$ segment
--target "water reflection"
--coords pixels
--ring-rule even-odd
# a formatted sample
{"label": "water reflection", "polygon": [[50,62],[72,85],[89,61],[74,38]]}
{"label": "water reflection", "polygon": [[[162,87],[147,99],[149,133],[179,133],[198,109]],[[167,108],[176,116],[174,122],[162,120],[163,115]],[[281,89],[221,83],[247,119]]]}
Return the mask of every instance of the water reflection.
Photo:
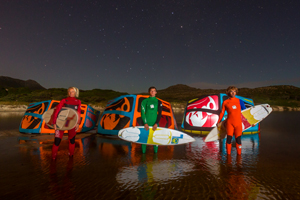
{"label": "water reflection", "polygon": [[[107,137],[103,136],[101,137],[97,137],[96,139],[99,150],[100,155],[101,155],[107,159],[114,159],[120,156],[129,163],[133,165],[136,165],[140,163],[145,159],[147,160],[145,161],[151,161],[153,157],[154,156],[158,158],[159,159],[171,159],[173,158],[174,146],[159,146],[157,155],[156,153],[155,155],[154,152],[153,146],[147,146],[147,152],[146,154],[142,154],[141,144],[132,143],[119,139],[115,137]],[[147,155],[146,157],[142,157],[142,155]]]}
{"label": "water reflection", "polygon": [[155,160],[151,162],[144,162],[134,166],[129,166],[121,168],[117,174],[116,179],[121,186],[125,189],[135,189],[139,186],[143,184],[148,184],[156,182],[156,183],[163,184],[169,181],[174,180],[178,180],[185,176],[189,176],[188,172],[194,171],[194,164],[185,161],[179,160],[165,160],[161,161],[159,160]]}
{"label": "water reflection", "polygon": [[22,118],[24,114],[24,112],[0,112],[0,117],[1,119],[8,118],[13,118],[17,117],[18,118]]}
{"label": "water reflection", "polygon": [[65,169],[66,167],[66,169],[61,178],[59,175],[59,173],[57,173],[58,169],[57,164],[57,162],[52,160],[50,165],[49,182],[48,191],[51,196],[61,199],[75,199],[75,196],[73,190],[75,190],[75,186],[72,180],[72,178],[73,174],[72,174],[74,162],[72,157],[67,162]]}
{"label": "water reflection", "polygon": [[[21,153],[30,156],[34,164],[40,165],[40,169],[45,173],[49,173],[49,162],[51,161],[52,147],[54,140],[54,135],[36,135],[34,136],[22,136],[18,137],[19,149]],[[73,157],[77,160],[75,161],[81,164],[81,165],[85,165],[85,155],[88,151],[90,145],[89,142],[93,136],[89,136],[85,138],[79,138],[75,139],[75,152]],[[58,159],[66,162],[69,158],[68,153],[68,144],[67,135],[65,135],[62,140],[59,149],[58,155]]]}
{"label": "water reflection", "polygon": [[[243,155],[246,154],[253,154],[258,155],[259,153],[259,141],[260,133],[255,134],[243,135],[242,136],[242,151]],[[226,139],[223,139],[222,141],[221,150],[222,152],[226,153]],[[232,152],[236,152],[235,143],[234,139],[233,141],[233,145]]]}
{"label": "water reflection", "polygon": [[[221,155],[221,159],[224,164],[220,164],[220,176],[224,177],[226,190],[226,196],[227,196],[233,199],[256,199],[259,192],[261,186],[256,184],[253,179],[249,174],[255,172],[250,168],[256,169],[258,159],[259,149],[259,134],[255,134],[251,135],[242,135],[242,155],[238,155],[234,150],[231,155],[227,155],[225,146],[226,142],[226,138],[222,142]],[[233,142],[233,146],[235,146],[235,142]]]}
{"label": "water reflection", "polygon": [[24,114],[24,112],[0,112],[0,130],[9,130],[18,129],[19,127],[19,125]]}
{"label": "water reflection", "polygon": [[[51,149],[54,139],[54,135],[26,135],[17,133],[19,137],[4,137],[0,140],[1,156],[0,170],[6,172],[0,174],[0,199],[20,199],[25,196],[29,199],[39,199],[46,196],[52,199],[150,199],[297,199],[299,195],[299,162],[296,158],[299,153],[299,148],[295,148],[298,144],[300,137],[294,130],[297,126],[296,120],[292,131],[288,129],[284,132],[276,131],[283,124],[292,123],[290,118],[286,121],[281,121],[286,115],[273,114],[276,123],[266,121],[262,126],[262,135],[242,135],[242,143],[243,147],[241,156],[237,156],[235,148],[232,149],[232,156],[227,156],[224,145],[226,141],[204,142],[204,137],[195,134],[191,134],[196,141],[187,145],[167,146],[160,146],[156,155],[151,147],[147,148],[146,154],[142,154],[141,145],[127,142],[114,137],[105,137],[94,133],[78,134],[75,141],[76,147],[73,160],[69,159],[67,135],[63,137],[56,162],[51,162]],[[292,117],[298,119],[299,115],[291,113]]]}
{"label": "water reflection", "polygon": [[[224,164],[238,164],[243,161],[236,158],[236,154],[233,150],[232,156],[234,158],[228,158],[226,154],[225,140],[205,143],[204,141],[204,137],[194,136],[196,141],[187,145],[173,146],[159,146],[158,153],[154,153],[153,148],[149,146],[146,154],[142,154],[141,145],[124,141],[116,138],[102,137],[94,134],[90,135],[79,135],[75,141],[75,151],[74,158],[79,165],[87,165],[86,160],[90,160],[89,155],[93,149],[98,149],[98,153],[104,160],[112,160],[117,158],[121,158],[120,162],[124,161],[126,163],[131,164],[130,169],[126,165],[122,171],[149,171],[149,169],[155,169],[151,175],[152,179],[160,180],[155,177],[165,177],[160,174],[156,175],[159,171],[157,166],[164,166],[178,164],[178,169],[186,168],[191,165],[191,163],[201,166],[206,171],[214,175],[220,175],[220,166]],[[22,153],[29,154],[32,156],[38,155],[39,162],[44,169],[51,157],[51,147],[55,136],[50,135],[48,136],[21,136],[17,138],[20,145],[19,149]],[[248,160],[246,165],[251,166],[255,166],[257,162],[257,157],[259,153],[259,134],[253,135],[242,135],[242,142],[243,148],[242,153],[243,160]],[[67,136],[64,136],[59,149],[58,155],[58,159],[68,160],[68,143]],[[186,157],[189,164],[184,167],[182,163],[175,161],[169,161],[179,156]],[[161,161],[169,162],[167,164]],[[142,172],[139,176],[142,177]],[[150,174],[148,172],[144,174]]]}

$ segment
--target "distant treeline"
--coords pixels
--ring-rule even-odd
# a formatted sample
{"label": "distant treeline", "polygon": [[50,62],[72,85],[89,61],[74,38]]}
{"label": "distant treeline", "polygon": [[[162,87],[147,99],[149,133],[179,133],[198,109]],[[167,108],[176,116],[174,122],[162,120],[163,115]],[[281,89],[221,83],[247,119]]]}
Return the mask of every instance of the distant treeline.
{"label": "distant treeline", "polygon": [[[239,88],[238,95],[245,97],[250,98],[254,100],[255,104],[268,103],[272,106],[283,106],[300,107],[300,88],[294,86],[284,85],[276,86],[261,87],[252,89],[246,88]],[[225,93],[226,89],[220,89],[216,90],[210,89],[199,89],[190,87],[186,85],[180,85],[175,85],[170,87],[163,90],[159,90],[157,96],[164,99],[171,101],[179,102],[186,101],[205,95],[212,94]]]}
{"label": "distant treeline", "polygon": [[[274,86],[255,88],[254,89],[244,88],[239,89],[238,95],[245,97],[252,98],[256,104],[268,103],[272,106],[283,106],[300,107],[300,88],[294,86],[283,85],[279,86]],[[60,100],[67,97],[67,89],[63,88],[57,88],[33,90],[25,87],[11,88],[5,88],[0,86],[0,102],[6,102],[15,104],[16,102],[25,103],[37,102],[47,100]],[[178,85],[174,85],[162,90],[158,90],[157,96],[162,99],[171,102],[185,103],[187,101],[198,97],[204,95],[221,93],[225,93],[225,89],[221,90],[205,89],[199,89],[180,84]],[[105,105],[110,100],[128,93],[123,93],[111,90],[94,89],[92,90],[80,90],[80,96],[79,98],[83,103],[97,105]]]}
{"label": "distant treeline", "polygon": [[[67,89],[63,88],[54,88],[38,90],[32,90],[27,88],[21,87],[23,88],[8,88],[8,92],[6,89],[2,88],[0,94],[0,101],[5,102],[11,102],[15,104],[17,102],[27,103],[38,102],[48,100],[60,100],[67,97]],[[92,90],[80,90],[80,94],[79,98],[83,103],[90,104],[101,104],[101,105],[105,104],[110,100],[122,95],[126,94],[128,93],[124,93],[118,92],[111,90],[94,89]]]}

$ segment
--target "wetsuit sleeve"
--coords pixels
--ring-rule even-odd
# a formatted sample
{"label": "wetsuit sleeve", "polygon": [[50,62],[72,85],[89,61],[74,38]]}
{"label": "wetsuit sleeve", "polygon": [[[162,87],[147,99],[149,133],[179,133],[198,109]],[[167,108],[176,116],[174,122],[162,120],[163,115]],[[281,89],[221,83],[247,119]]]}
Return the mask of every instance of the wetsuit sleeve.
{"label": "wetsuit sleeve", "polygon": [[144,124],[147,124],[146,115],[146,109],[147,101],[148,100],[144,99],[141,104],[141,117]]}
{"label": "wetsuit sleeve", "polygon": [[79,102],[77,110],[78,114],[78,122],[76,123],[80,124],[81,122],[81,102],[82,101],[78,100]]}
{"label": "wetsuit sleeve", "polygon": [[245,110],[246,108],[244,103],[240,98],[239,102],[240,100],[240,104],[241,110]]}
{"label": "wetsuit sleeve", "polygon": [[159,125],[159,122],[161,118],[162,110],[162,103],[159,99],[158,102],[158,110],[157,119],[155,123],[158,125]]}
{"label": "wetsuit sleeve", "polygon": [[224,115],[225,109],[225,103],[223,102],[222,106],[222,110],[219,116],[219,120],[218,120],[217,124],[220,123],[220,122],[222,119]]}
{"label": "wetsuit sleeve", "polygon": [[56,122],[58,114],[63,106],[64,106],[65,102],[65,99],[62,99],[58,105],[57,105],[55,110],[54,113],[53,120],[53,124],[56,124]]}

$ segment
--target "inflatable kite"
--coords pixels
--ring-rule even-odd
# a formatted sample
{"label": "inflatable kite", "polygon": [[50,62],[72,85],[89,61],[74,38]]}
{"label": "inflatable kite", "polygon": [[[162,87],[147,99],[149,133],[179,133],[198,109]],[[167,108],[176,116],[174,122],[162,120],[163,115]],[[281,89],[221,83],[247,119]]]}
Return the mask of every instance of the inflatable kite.
{"label": "inflatable kite", "polygon": [[[229,97],[225,94],[221,93],[220,94],[208,95],[202,96],[198,98],[188,101],[184,114],[183,121],[181,126],[182,130],[186,132],[199,134],[206,135],[212,130],[212,128],[216,126],[222,107],[222,103]],[[242,100],[245,104],[246,108],[254,106],[254,103],[252,99],[246,98],[239,96],[235,97]],[[260,129],[259,124],[246,130],[243,134],[253,134],[257,133]],[[224,116],[222,120],[225,120],[227,116],[226,110]]]}
{"label": "inflatable kite", "polygon": [[[119,130],[129,127],[136,126],[144,126],[141,117],[141,103],[144,99],[150,97],[145,95],[123,95],[108,102],[107,106],[102,114],[100,119],[98,125],[97,133],[102,134],[117,135]],[[172,108],[170,103],[159,99],[163,103],[162,115],[159,123],[159,127],[164,127],[172,129],[177,129],[176,121],[173,113]]]}
{"label": "inflatable kite", "polygon": [[[22,119],[19,127],[19,131],[22,133],[38,133],[42,134],[49,133],[55,133],[54,129],[47,126],[42,118],[42,115],[48,110],[54,108],[58,105],[60,101],[52,100],[48,100],[46,101],[38,102],[29,104],[29,105]],[[85,104],[81,104],[81,122],[77,131],[78,132],[85,132],[93,129],[95,126],[97,122],[100,113],[101,112],[94,109],[90,106]]]}

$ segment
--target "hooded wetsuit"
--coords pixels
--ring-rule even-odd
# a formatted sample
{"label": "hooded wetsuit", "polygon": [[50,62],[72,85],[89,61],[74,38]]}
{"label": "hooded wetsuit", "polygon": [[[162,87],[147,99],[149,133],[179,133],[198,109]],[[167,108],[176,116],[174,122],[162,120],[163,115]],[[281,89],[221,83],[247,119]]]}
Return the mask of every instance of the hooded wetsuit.
{"label": "hooded wetsuit", "polygon": [[230,98],[224,101],[222,105],[222,110],[219,117],[218,124],[222,119],[224,115],[226,109],[227,113],[226,126],[227,136],[227,142],[226,146],[227,150],[227,154],[231,154],[231,143],[233,135],[234,134],[236,138],[236,146],[238,154],[241,154],[241,143],[242,127],[241,110],[246,108],[243,101],[239,99],[234,97],[235,98]]}
{"label": "hooded wetsuit", "polygon": [[[74,97],[68,97],[66,98],[61,100],[59,104],[57,106],[54,112],[53,123],[54,124],[55,124],[59,113],[62,107],[68,107],[77,110],[79,119],[77,123],[80,124],[81,105],[81,101],[77,99]],[[60,143],[63,136],[64,132],[63,130],[56,130],[55,133],[55,140],[52,149],[52,158],[55,159],[56,157],[59,146]],[[72,156],[73,156],[75,148],[75,139],[76,131],[74,127],[73,129],[69,130],[68,129],[69,148],[69,155]]]}

